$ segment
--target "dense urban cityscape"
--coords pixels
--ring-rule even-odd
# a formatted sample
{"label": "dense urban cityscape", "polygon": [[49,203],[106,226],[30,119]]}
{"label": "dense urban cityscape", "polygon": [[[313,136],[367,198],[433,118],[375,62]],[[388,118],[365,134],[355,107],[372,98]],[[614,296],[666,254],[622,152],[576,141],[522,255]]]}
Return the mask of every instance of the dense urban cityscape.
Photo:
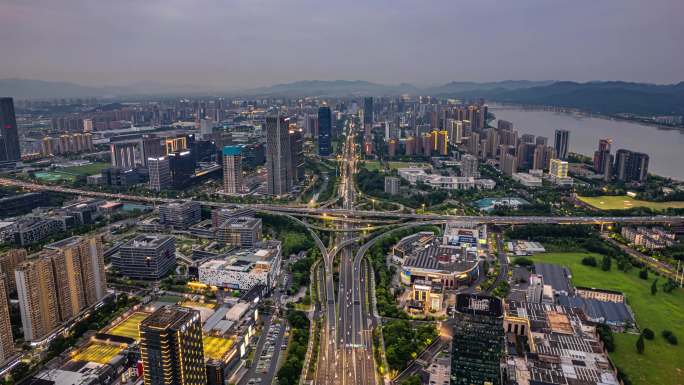
{"label": "dense urban cityscape", "polygon": [[167,1],[94,3],[33,1],[0,3],[3,62],[0,66],[0,385],[684,385],[684,281],[684,97],[681,4],[670,0],[642,2],[547,2],[532,0],[497,5],[474,2],[385,3]]}

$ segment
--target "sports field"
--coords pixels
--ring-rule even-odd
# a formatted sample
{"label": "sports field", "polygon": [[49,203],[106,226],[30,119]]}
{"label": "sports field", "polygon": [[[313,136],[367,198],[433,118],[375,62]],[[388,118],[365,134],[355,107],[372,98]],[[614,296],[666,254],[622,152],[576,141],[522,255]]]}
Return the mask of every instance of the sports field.
{"label": "sports field", "polygon": [[110,329],[107,333],[110,334],[134,339],[139,341],[139,326],[142,321],[149,316],[149,314],[140,312],[136,312],[120,323]]}
{"label": "sports field", "polygon": [[53,182],[65,181],[72,182],[76,179],[74,175],[69,174],[61,172],[53,171],[45,171],[43,172],[36,172],[35,175],[36,178],[42,181]]}
{"label": "sports field", "polygon": [[679,385],[684,384],[684,347],[681,343],[676,346],[668,344],[661,335],[662,330],[671,330],[681,341],[684,337],[684,290],[677,289],[671,293],[664,293],[660,287],[666,280],[659,276],[658,283],[659,289],[656,295],[651,294],[650,288],[655,276],[650,273],[648,281],[638,278],[638,269],[634,268],[627,272],[617,271],[615,261],[611,270],[607,272],[598,267],[581,265],[581,259],[592,254],[599,262],[603,256],[587,253],[543,253],[529,257],[535,261],[551,263],[567,266],[571,272],[573,285],[620,291],[626,295],[627,301],[634,313],[639,327],[652,329],[656,336],[652,341],[646,340],[644,354],[638,354],[635,347],[639,335],[626,333],[614,333],[616,350],[609,354],[615,364],[626,372],[634,385]]}
{"label": "sports field", "polygon": [[607,196],[585,197],[577,197],[582,201],[587,204],[598,209],[605,210],[623,210],[638,207],[644,207],[656,210],[663,210],[669,208],[684,208],[684,201],[659,202],[655,202],[639,200],[634,199],[626,195],[621,196]]}
{"label": "sports field", "polygon": [[233,345],[234,340],[219,337],[211,336],[203,336],[203,340],[204,350],[205,359],[214,359],[219,360],[230,350]]}
{"label": "sports field", "polygon": [[108,364],[112,359],[123,350],[120,347],[103,343],[93,342],[73,356],[71,360],[78,361],[82,361],[95,362],[101,364]]}
{"label": "sports field", "polygon": [[180,306],[191,307],[195,307],[211,309],[215,309],[216,305],[217,304],[211,303],[203,303],[195,301],[183,301]]}

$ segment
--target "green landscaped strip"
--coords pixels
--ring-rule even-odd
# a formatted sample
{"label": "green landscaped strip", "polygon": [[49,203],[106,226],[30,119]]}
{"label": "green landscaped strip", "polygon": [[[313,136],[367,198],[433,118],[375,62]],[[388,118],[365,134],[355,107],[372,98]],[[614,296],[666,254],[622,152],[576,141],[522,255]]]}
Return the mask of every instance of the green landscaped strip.
{"label": "green landscaped strip", "polygon": [[670,208],[684,208],[684,201],[659,202],[655,202],[639,200],[634,199],[625,195],[623,196],[607,196],[585,197],[577,197],[582,201],[587,204],[598,209],[605,210],[622,210],[640,207],[644,207],[656,210],[662,210]]}
{"label": "green landscaped strip", "polygon": [[[648,281],[638,278],[638,269],[634,268],[626,273],[617,270],[614,263],[611,271],[606,272],[597,267],[591,267],[580,264],[583,257],[592,255],[600,261],[601,255],[586,253],[545,253],[533,256],[533,261],[552,263],[566,266],[571,270],[573,285],[621,291],[626,295],[629,304],[635,314],[637,323],[640,328],[651,328],[657,336],[651,341],[646,340],[646,348],[643,355],[637,354],[635,346],[638,336],[633,334],[615,333],[616,351],[610,354],[616,365],[626,372],[634,385],[649,385],[653,384],[672,385],[684,385],[684,345],[671,346],[660,335],[663,329],[671,330],[682,342],[684,338],[684,290],[678,289],[669,294],[664,293],[660,287],[657,295],[651,295],[650,287],[656,275],[650,273]],[[665,278],[659,277],[659,285],[665,282]]]}

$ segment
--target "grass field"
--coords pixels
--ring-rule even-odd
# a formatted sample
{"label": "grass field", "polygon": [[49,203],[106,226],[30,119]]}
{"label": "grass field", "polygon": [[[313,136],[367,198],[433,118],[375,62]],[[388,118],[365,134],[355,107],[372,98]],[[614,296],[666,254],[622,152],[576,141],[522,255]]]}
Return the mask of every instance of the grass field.
{"label": "grass field", "polygon": [[656,210],[663,210],[669,208],[684,208],[684,201],[660,202],[653,202],[634,199],[625,195],[623,196],[608,196],[586,197],[577,197],[582,201],[587,204],[598,209],[605,210],[620,210],[629,209],[637,207],[644,207]]}
{"label": "grass field", "polygon": [[234,341],[231,339],[222,338],[213,336],[203,336],[204,354],[206,358],[219,360],[232,348]]}
{"label": "grass field", "polygon": [[120,323],[110,329],[107,333],[110,334],[134,339],[139,341],[139,325],[149,314],[140,312],[136,312]]}
{"label": "grass field", "polygon": [[[616,365],[626,372],[634,385],[648,385],[652,384],[671,385],[684,385],[684,348],[682,344],[675,346],[669,345],[660,335],[663,329],[669,329],[682,341],[684,337],[684,293],[680,288],[669,294],[659,291],[655,296],[651,295],[650,289],[654,276],[650,275],[649,280],[643,280],[638,277],[638,269],[633,269],[626,273],[617,270],[614,262],[612,271],[604,272],[600,268],[581,265],[581,258],[592,254],[600,260],[600,255],[585,253],[545,253],[533,256],[533,260],[564,265],[571,270],[573,285],[615,290],[625,293],[627,300],[635,314],[638,327],[652,329],[656,335],[654,340],[645,342],[645,351],[643,355],[637,354],[635,346],[638,336],[624,333],[615,334],[616,350],[610,354]],[[660,277],[659,282],[664,284],[664,279]]]}
{"label": "grass field", "polygon": [[[390,169],[393,170],[400,168],[412,167],[431,168],[430,164],[419,162],[407,162],[389,161],[388,164]],[[379,161],[364,161],[362,165],[370,171],[380,170],[384,170],[385,164],[381,165]]]}
{"label": "grass field", "polygon": [[86,164],[88,165],[69,167],[60,169],[60,171],[70,174],[77,175],[81,175],[85,176],[97,174],[101,172],[101,170],[112,166],[108,163],[100,162],[94,162],[96,163]]}
{"label": "grass field", "polygon": [[72,360],[79,361],[84,361],[95,362],[101,364],[106,364],[110,362],[113,357],[120,353],[123,350],[118,346],[95,342],[90,344],[84,349],[80,351],[72,357]]}
{"label": "grass field", "polygon": [[62,172],[50,171],[45,171],[43,172],[36,172],[35,175],[36,178],[42,181],[52,182],[67,181],[72,182],[76,179],[74,175],[68,174]]}

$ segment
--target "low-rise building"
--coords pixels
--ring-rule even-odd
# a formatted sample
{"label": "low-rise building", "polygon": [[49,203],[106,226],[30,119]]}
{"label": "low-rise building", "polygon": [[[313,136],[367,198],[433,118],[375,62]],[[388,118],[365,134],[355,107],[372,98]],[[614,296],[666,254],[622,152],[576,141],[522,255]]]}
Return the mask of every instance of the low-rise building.
{"label": "low-rise building", "polygon": [[235,250],[223,258],[213,259],[201,264],[198,269],[200,282],[207,285],[240,290],[248,290],[257,285],[264,285],[269,288],[275,287],[277,277],[280,273],[281,261],[281,245],[279,241],[268,241],[259,243],[253,248]]}
{"label": "low-rise building", "polygon": [[653,228],[649,228],[642,226],[637,227],[623,227],[620,234],[629,242],[639,246],[642,246],[648,249],[659,249],[672,246],[676,243],[676,233],[665,231],[664,229],[655,227]]}
{"label": "low-rise building", "polygon": [[511,175],[512,179],[526,187],[534,188],[535,187],[542,187],[542,179],[527,173],[516,172]]}
{"label": "low-rise building", "polygon": [[55,218],[47,217],[24,217],[15,223],[14,242],[21,246],[25,246],[43,241],[53,235],[66,230],[67,226],[66,222]]}
{"label": "low-rise building", "polygon": [[418,183],[423,183],[433,188],[449,190],[466,190],[475,188],[486,189],[493,189],[496,183],[490,179],[475,179],[474,177],[452,176],[445,176],[426,173],[424,169],[420,168],[400,168],[398,171],[399,176],[407,180],[410,184],[414,185]]}

